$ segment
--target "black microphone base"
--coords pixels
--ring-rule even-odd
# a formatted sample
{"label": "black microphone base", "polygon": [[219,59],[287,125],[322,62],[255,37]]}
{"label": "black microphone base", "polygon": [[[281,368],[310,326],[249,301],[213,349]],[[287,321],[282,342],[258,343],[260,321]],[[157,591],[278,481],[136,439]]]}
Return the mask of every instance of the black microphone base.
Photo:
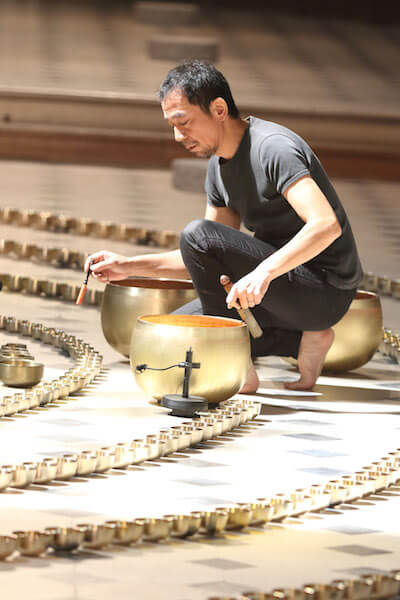
{"label": "black microphone base", "polygon": [[197,412],[200,411],[208,410],[208,402],[204,397],[192,396],[185,397],[178,394],[169,394],[162,396],[161,405],[172,410],[171,416],[175,416],[191,418],[197,416]]}

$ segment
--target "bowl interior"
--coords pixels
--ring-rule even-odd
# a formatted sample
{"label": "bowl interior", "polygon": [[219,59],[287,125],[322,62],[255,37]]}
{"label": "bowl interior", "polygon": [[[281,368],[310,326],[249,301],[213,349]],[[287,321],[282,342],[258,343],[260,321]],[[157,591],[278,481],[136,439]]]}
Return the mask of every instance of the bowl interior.
{"label": "bowl interior", "polygon": [[158,324],[185,327],[221,328],[234,327],[239,327],[243,325],[242,321],[220,317],[214,317],[198,315],[181,315],[168,314],[164,315],[148,315],[140,317],[140,320],[151,323]]}

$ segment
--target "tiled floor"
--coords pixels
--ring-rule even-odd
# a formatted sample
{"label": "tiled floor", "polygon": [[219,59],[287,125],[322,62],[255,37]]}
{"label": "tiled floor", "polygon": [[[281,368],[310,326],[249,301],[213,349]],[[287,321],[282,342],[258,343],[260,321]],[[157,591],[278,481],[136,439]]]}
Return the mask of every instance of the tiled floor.
{"label": "tiled floor", "polygon": [[[172,513],[225,505],[333,479],[358,469],[399,446],[400,414],[400,382],[398,366],[378,355],[367,366],[343,377],[321,377],[313,394],[287,393],[281,382],[296,376],[290,365],[276,358],[260,359],[257,368],[263,383],[256,397],[264,404],[258,421],[222,439],[156,462],[72,481],[8,491],[0,495],[0,532],[49,526]],[[325,512],[215,538],[199,537],[156,544],[142,544],[129,548],[108,547],[100,551],[82,551],[72,555],[50,555],[38,559],[18,558],[0,564],[2,588],[12,600],[28,596],[36,600],[147,599],[202,600],[211,595],[236,595],[247,589],[261,590],[354,576],[367,572],[383,572],[400,566],[398,506],[400,487],[389,492]],[[155,406],[136,387],[128,363],[107,346],[101,332],[99,310],[55,301],[1,293],[1,312],[58,326],[89,341],[105,355],[106,376],[88,390],[58,408],[48,408],[0,421],[0,465],[108,445],[157,431],[177,421]],[[171,187],[170,173],[159,171],[152,172],[0,162],[0,187],[4,205],[66,213],[179,231],[187,221],[202,214],[205,205],[203,195],[178,192]],[[399,278],[398,242],[393,233],[400,216],[397,200],[398,185],[390,183],[335,181],[352,221],[365,268]],[[0,236],[89,251],[105,246],[124,252],[143,252],[149,249],[128,247],[121,243],[0,226]],[[80,281],[81,273],[1,258],[1,271]],[[58,374],[70,364],[66,357],[38,342],[28,340],[27,344],[37,358],[46,361],[46,375]],[[400,330],[398,303],[384,299],[385,322]],[[17,337],[1,331],[0,344]]]}
{"label": "tiled floor", "polygon": [[333,19],[312,19],[298,15],[281,17],[271,12],[258,13],[234,10],[209,4],[197,24],[190,28],[144,25],[135,20],[131,3],[73,3],[2,0],[0,7],[0,78],[2,88],[38,89],[135,94],[153,97],[167,70],[174,65],[174,61],[149,60],[147,46],[149,38],[159,32],[175,35],[210,36],[217,38],[220,45],[220,58],[218,65],[231,83],[235,95],[240,103],[300,110],[335,111],[395,115],[399,114],[399,93],[398,66],[400,54],[398,26],[345,22]]}

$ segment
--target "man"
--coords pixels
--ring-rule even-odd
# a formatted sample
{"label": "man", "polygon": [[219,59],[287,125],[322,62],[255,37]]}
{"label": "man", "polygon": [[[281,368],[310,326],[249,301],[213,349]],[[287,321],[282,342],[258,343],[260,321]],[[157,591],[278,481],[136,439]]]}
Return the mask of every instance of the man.
{"label": "man", "polygon": [[[252,341],[252,356],[272,355],[297,357],[300,374],[299,381],[285,385],[291,389],[311,389],[320,373],[325,357],[335,336],[331,328],[347,311],[363,275],[352,231],[343,207],[318,159],[303,139],[285,127],[252,117],[241,119],[226,79],[214,66],[202,61],[188,61],[171,70],[160,87],[159,95],[164,116],[173,129],[175,139],[199,157],[209,157],[206,181],[207,205],[204,219],[191,222],[181,234],[180,250],[153,255],[126,257],[103,251],[88,257],[96,262],[92,268],[94,276],[104,283],[133,275],[182,278],[191,277],[200,299],[178,311],[236,317],[233,307],[251,308],[263,331],[263,336]],[[252,363],[242,391],[250,394],[257,390],[259,381]],[[220,282],[221,275],[228,275],[234,284],[227,298]],[[242,222],[253,233],[253,237],[239,230]]]}

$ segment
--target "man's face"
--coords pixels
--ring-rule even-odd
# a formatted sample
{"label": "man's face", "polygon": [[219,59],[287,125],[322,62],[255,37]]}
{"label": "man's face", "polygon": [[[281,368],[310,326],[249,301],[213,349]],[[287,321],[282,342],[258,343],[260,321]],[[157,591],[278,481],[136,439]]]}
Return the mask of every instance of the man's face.
{"label": "man's face", "polygon": [[182,143],[186,149],[200,157],[207,158],[216,153],[218,146],[221,130],[221,122],[211,113],[206,113],[198,106],[190,103],[184,93],[181,90],[177,89],[171,91],[164,99],[161,104],[164,117],[173,128],[175,140]]}

